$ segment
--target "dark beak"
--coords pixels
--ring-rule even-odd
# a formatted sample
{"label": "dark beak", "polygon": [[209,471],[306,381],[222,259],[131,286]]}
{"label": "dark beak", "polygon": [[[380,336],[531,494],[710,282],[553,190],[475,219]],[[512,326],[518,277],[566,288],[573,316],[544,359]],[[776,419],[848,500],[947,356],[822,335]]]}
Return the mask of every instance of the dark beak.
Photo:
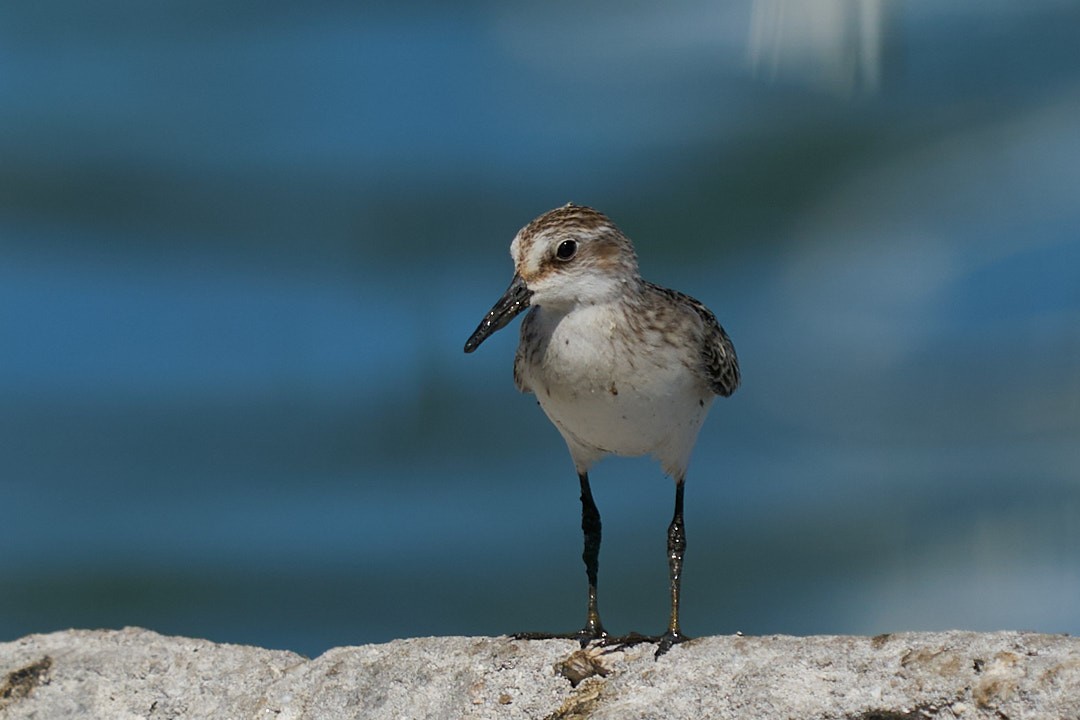
{"label": "dark beak", "polygon": [[464,353],[471,353],[489,336],[504,327],[516,316],[529,306],[532,293],[519,275],[515,274],[510,286],[488,313],[467,341],[464,347]]}

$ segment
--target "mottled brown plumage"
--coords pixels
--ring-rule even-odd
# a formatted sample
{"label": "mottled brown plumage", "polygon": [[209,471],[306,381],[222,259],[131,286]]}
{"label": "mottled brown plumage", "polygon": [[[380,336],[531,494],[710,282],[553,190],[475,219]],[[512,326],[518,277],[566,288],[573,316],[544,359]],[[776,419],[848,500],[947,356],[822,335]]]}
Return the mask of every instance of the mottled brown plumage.
{"label": "mottled brown plumage", "polygon": [[705,328],[704,338],[700,348],[704,371],[710,379],[713,392],[719,396],[730,397],[738,387],[741,380],[738,362],[734,346],[726,332],[709,309],[696,299],[683,293],[646,282],[650,289],[672,299],[675,303],[691,307],[700,317]]}

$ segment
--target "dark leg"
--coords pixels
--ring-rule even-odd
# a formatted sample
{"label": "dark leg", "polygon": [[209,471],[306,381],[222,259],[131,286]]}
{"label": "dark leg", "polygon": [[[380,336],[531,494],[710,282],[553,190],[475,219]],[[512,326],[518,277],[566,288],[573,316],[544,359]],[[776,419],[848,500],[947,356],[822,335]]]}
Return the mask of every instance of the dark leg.
{"label": "dark leg", "polygon": [[654,656],[658,658],[669,650],[673,645],[691,639],[681,633],[679,618],[680,586],[686,542],[683,514],[683,500],[684,484],[682,480],[677,478],[674,516],[668,529],[668,539],[667,546],[669,563],[671,606],[668,627],[665,633],[659,636],[648,636],[635,633],[618,637],[605,637],[605,643],[621,647],[647,642],[659,644]]}
{"label": "dark leg", "polygon": [[674,515],[668,530],[668,550],[671,602],[671,610],[667,632],[660,638],[656,654],[656,658],[665,653],[675,644],[689,639],[681,633],[679,618],[679,608],[681,579],[686,542],[683,514],[683,501],[684,483],[681,478],[676,481],[676,491]]}
{"label": "dark leg", "polygon": [[579,474],[581,491],[582,513],[582,527],[584,538],[584,547],[582,557],[585,564],[588,581],[588,598],[587,621],[581,632],[581,641],[583,646],[590,640],[604,637],[607,633],[603,629],[598,611],[597,594],[598,559],[601,542],[601,521],[599,512],[593,499],[587,473]]}
{"label": "dark leg", "polygon": [[515,634],[518,639],[574,639],[580,641],[583,649],[590,641],[607,638],[607,634],[602,625],[598,611],[597,592],[598,559],[601,542],[601,521],[599,512],[593,499],[587,473],[580,473],[579,477],[581,492],[582,514],[582,527],[584,538],[584,546],[582,557],[585,564],[588,581],[588,604],[586,625],[579,631],[566,634],[539,633],[533,632]]}

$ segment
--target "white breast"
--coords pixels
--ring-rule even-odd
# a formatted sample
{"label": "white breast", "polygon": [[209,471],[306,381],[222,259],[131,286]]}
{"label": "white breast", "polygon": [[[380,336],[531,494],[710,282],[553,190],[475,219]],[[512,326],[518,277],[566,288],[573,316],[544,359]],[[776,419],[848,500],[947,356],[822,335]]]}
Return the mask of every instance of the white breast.
{"label": "white breast", "polygon": [[659,458],[665,472],[679,478],[685,473],[688,457],[714,395],[693,367],[700,351],[694,347],[674,346],[657,332],[647,337],[631,336],[618,307],[598,305],[579,308],[561,317],[537,308],[529,319],[540,347],[526,354],[521,370],[527,387],[533,389],[543,409],[565,438],[580,473],[605,454],[633,456],[651,454]]}

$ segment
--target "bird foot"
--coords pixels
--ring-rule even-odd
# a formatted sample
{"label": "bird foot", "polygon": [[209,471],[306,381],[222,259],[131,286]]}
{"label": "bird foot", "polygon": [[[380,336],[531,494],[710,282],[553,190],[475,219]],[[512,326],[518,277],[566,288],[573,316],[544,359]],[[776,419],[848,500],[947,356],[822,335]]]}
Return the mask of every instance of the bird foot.
{"label": "bird foot", "polygon": [[679,632],[669,630],[660,635],[645,635],[634,632],[620,636],[611,636],[601,627],[586,627],[578,631],[566,633],[523,632],[512,634],[513,638],[519,640],[545,640],[554,639],[577,640],[583,649],[595,641],[602,647],[616,650],[646,643],[658,644],[654,655],[656,659],[667,652],[675,645],[693,639]]}
{"label": "bird foot", "polygon": [[657,659],[677,644],[690,640],[691,638],[679,632],[669,630],[661,635],[644,635],[634,632],[619,637],[608,636],[603,639],[602,644],[617,649],[645,643],[656,643],[657,647],[654,657]]}
{"label": "bird foot", "polygon": [[607,644],[608,633],[600,626],[592,626],[588,625],[577,632],[561,633],[527,632],[513,633],[512,638],[520,640],[537,640],[560,639],[574,640],[579,642],[583,649],[594,641],[599,641],[603,644]]}

